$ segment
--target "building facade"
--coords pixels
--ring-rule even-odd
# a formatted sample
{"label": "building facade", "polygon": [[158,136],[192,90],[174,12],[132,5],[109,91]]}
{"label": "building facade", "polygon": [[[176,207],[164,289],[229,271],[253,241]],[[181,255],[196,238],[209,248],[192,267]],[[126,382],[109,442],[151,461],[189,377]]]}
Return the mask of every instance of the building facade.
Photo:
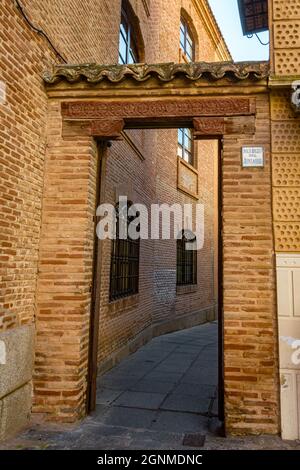
{"label": "building facade", "polygon": [[[76,341],[58,330],[70,331],[90,309],[90,293],[82,285],[83,266],[79,254],[82,246],[92,250],[92,239],[74,240],[73,248],[66,252],[63,246],[52,251],[57,238],[70,237],[69,221],[77,214],[85,214],[87,209],[80,197],[71,210],[67,199],[61,193],[62,208],[66,224],[58,224],[60,215],[52,205],[58,193],[53,191],[49,179],[58,175],[65,164],[58,154],[50,162],[45,159],[46,150],[55,146],[55,141],[47,133],[51,113],[42,78],[44,71],[59,63],[177,62],[229,60],[230,56],[207,2],[173,0],[171,5],[161,1],[112,1],[85,2],[73,1],[46,2],[5,0],[1,5],[1,82],[3,93],[1,104],[2,208],[2,226],[1,339],[5,352],[5,364],[1,365],[3,376],[0,387],[1,411],[1,437],[9,434],[26,422],[32,410],[59,421],[74,421],[85,414],[88,326],[82,329],[85,340],[80,341],[82,376],[75,386],[72,380],[72,368],[78,366],[71,352]],[[178,155],[178,130],[142,130],[125,132],[122,141],[113,143],[106,155],[101,174],[101,202],[116,204],[119,195],[127,196],[130,201],[144,204],[149,208],[152,203],[178,204],[204,202],[206,209],[206,226],[205,247],[197,254],[196,279],[176,284],[176,241],[140,241],[138,292],[133,295],[117,292],[118,298],[110,298],[112,244],[110,240],[102,242],[99,261],[100,309],[99,342],[99,368],[104,371],[126,354],[155,335],[196,324],[215,318],[217,297],[215,262],[217,254],[215,248],[216,173],[217,143],[195,143],[192,158]],[[74,190],[79,192],[92,168],[86,168],[86,158],[77,146],[69,149],[69,159],[76,152],[76,164],[68,176],[70,195]],[[66,302],[73,297],[77,306],[70,316]],[[68,278],[70,268],[78,280],[75,291]],[[120,43],[120,24],[126,41],[125,52]],[[51,214],[48,226],[43,228],[42,216]],[[182,152],[191,153],[186,144],[182,143]],[[184,185],[180,184],[179,174],[189,182]],[[59,283],[60,295],[53,297]],[[72,406],[77,399],[82,405]],[[59,378],[54,370],[63,372]],[[40,259],[46,254],[46,263]],[[48,260],[52,267],[49,274]]]}
{"label": "building facade", "polygon": [[[108,368],[154,335],[214,318],[217,295],[216,264],[217,186],[221,184],[222,220],[224,371],[225,423],[228,433],[282,433],[283,437],[299,438],[299,364],[298,360],[299,316],[299,196],[299,0],[261,2],[267,7],[271,35],[270,64],[226,64],[230,57],[207,2],[203,0],[139,0],[123,3],[123,14],[121,1],[78,2],[74,0],[49,2],[3,0],[0,7],[1,61],[0,130],[1,156],[1,255],[2,259],[0,337],[0,393],[1,411],[0,438],[9,435],[27,422],[32,411],[52,421],[73,422],[85,416],[88,387],[90,338],[92,333],[99,347],[95,349],[100,372]],[[99,244],[95,253],[95,212],[98,202],[116,204],[119,195],[126,195],[130,202],[178,204],[204,202],[207,209],[205,245],[199,253],[187,285],[178,285],[177,241],[141,241],[139,247],[139,282],[128,284],[120,283],[120,257],[111,240]],[[203,110],[191,112],[187,120],[195,135],[222,137],[221,182],[216,179],[217,143],[196,141],[191,160],[188,131],[114,128],[107,134],[99,121],[86,118],[99,107],[111,115],[106,100],[121,104],[122,114],[112,123],[117,126],[129,111],[128,100],[140,108],[145,120],[154,100],[156,116],[166,125],[164,112],[174,100],[179,117],[186,116],[186,99]],[[263,168],[241,168],[241,150],[242,146],[263,146],[265,157]],[[170,63],[150,70],[142,65],[131,68],[67,66],[53,69],[54,64],[112,64],[137,61],[145,63]],[[110,148],[100,149],[103,136],[114,137]],[[80,100],[73,112],[80,124],[72,122],[72,102]],[[189,66],[193,61],[208,61],[211,65]],[[97,310],[99,323],[93,324],[91,313]],[[96,295],[92,296],[94,271],[96,275]],[[183,64],[175,72],[170,62]],[[92,111],[87,101],[97,102]]]}
{"label": "building facade", "polygon": [[277,297],[280,381],[281,387],[281,424],[282,436],[286,439],[300,439],[300,369],[299,365],[300,311],[299,293],[300,289],[300,223],[299,200],[300,182],[299,178],[300,164],[300,134],[299,89],[300,65],[299,61],[300,47],[299,32],[300,10],[300,2],[296,0],[282,1],[274,0],[273,4],[269,6],[269,15],[271,38],[271,75],[270,79],[271,109],[272,163],[273,217],[277,273]]}

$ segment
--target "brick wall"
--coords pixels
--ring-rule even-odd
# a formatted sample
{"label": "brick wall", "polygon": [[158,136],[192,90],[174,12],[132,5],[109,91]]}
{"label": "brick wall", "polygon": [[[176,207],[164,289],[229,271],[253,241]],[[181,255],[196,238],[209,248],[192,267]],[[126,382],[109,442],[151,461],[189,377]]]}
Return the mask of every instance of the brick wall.
{"label": "brick wall", "polygon": [[[253,432],[258,433],[278,433],[278,378],[277,335],[275,293],[274,248],[272,226],[272,208],[270,140],[269,103],[268,95],[257,96],[256,134],[252,139],[245,140],[227,137],[224,143],[223,170],[224,276],[225,374],[225,413],[228,432],[239,433]],[[262,145],[265,150],[265,167],[261,169],[241,169],[241,145],[251,145],[251,140],[254,145]]]}
{"label": "brick wall", "polygon": [[[16,327],[36,322],[36,359],[34,393],[34,411],[52,414],[52,419],[71,421],[83,415],[85,398],[93,232],[92,217],[95,193],[96,150],[94,142],[84,139],[77,143],[61,141],[59,111],[55,102],[48,105],[41,76],[44,71],[63,59],[69,63],[96,61],[109,63],[117,61],[120,14],[120,0],[100,1],[59,0],[55,2],[30,0],[21,1],[25,13],[33,24],[45,32],[61,57],[54,51],[45,38],[33,31],[12,0],[2,0],[0,7],[1,38],[0,79],[6,83],[7,100],[0,108],[1,118],[0,135],[1,148],[2,246],[1,256],[4,266],[1,289],[1,305],[0,330],[6,329],[14,333]],[[196,1],[175,1],[172,10],[167,11],[165,1],[151,0],[150,15],[142,2],[136,0],[131,3],[139,20],[145,46],[145,58],[146,62],[178,61],[180,7],[184,8],[194,22],[201,45],[201,59],[216,59],[215,51],[208,39],[195,7]],[[157,173],[158,144],[153,146],[158,136],[150,131],[146,133],[133,133],[132,137],[145,157],[145,161],[141,162],[134,151],[124,143],[114,144],[107,163],[107,175],[111,177],[112,185],[107,190],[108,201],[112,199],[114,190],[124,178],[124,171],[135,176],[135,189],[148,205],[155,192],[148,177]],[[154,248],[146,243],[141,262],[145,268],[141,276],[142,309],[125,308],[122,320],[119,313],[109,311],[107,304],[107,292],[103,294],[103,311],[105,320],[105,307],[112,321],[102,325],[101,332],[105,337],[103,354],[107,354],[137,334],[152,321],[153,301],[149,287],[154,277],[148,276],[153,268],[150,261]],[[108,256],[103,262],[103,280],[108,282]],[[167,141],[176,148],[176,135],[165,133]],[[195,309],[199,298],[194,293],[190,298],[191,308]],[[14,383],[17,389],[31,382],[27,375],[20,383]],[[175,306],[177,314],[185,313],[180,299]],[[172,150],[170,165],[175,169],[177,156]],[[207,247],[205,266],[209,265],[211,247]],[[127,327],[123,333],[120,328],[125,319]],[[28,401],[21,414],[28,414]],[[187,201],[187,197],[180,196],[181,201]],[[173,186],[174,197],[177,192]]]}
{"label": "brick wall", "polygon": [[48,46],[45,40],[30,29],[11,0],[3,0],[0,5],[0,82],[5,85],[6,95],[0,105],[0,169],[1,237],[0,338],[4,343],[6,351],[6,365],[0,365],[1,384],[0,401],[0,439],[12,433],[27,423],[30,415],[32,391],[32,372],[35,330],[34,325],[36,310],[35,302],[41,218],[47,117],[47,100],[41,75],[44,69],[59,61],[56,55]]}
{"label": "brick wall", "polygon": [[[101,292],[100,315],[99,344],[99,364],[111,354],[135,337],[151,324],[153,304],[153,256],[154,246],[150,240],[141,240],[140,245],[140,261],[139,294],[133,297],[109,303],[110,268],[111,256],[111,241],[102,241],[101,259]],[[157,137],[155,131],[141,131],[131,133],[132,138],[139,144],[144,156],[145,160],[141,160],[137,153],[133,151],[129,144],[125,142],[114,142],[112,146],[107,153],[105,168],[105,173],[102,178],[102,189],[104,193],[102,201],[115,204],[119,196],[127,196],[129,201],[144,204],[149,209],[155,198],[156,156],[154,151],[150,150],[150,145],[154,145]]]}
{"label": "brick wall", "polygon": [[50,51],[44,52],[47,48],[43,40],[31,32],[13,6],[13,2],[6,0],[0,4],[1,35],[0,78],[6,85],[6,102],[0,106],[1,120],[1,233],[1,258],[3,265],[1,288],[1,304],[0,329],[11,328],[34,321],[34,302],[39,241],[44,158],[47,102],[40,74],[56,58]]}
{"label": "brick wall", "polygon": [[299,78],[300,70],[300,61],[299,57],[300,49],[300,36],[299,32],[300,26],[300,4],[299,0],[273,0],[269,2],[271,29],[271,46],[272,68],[276,76],[281,77],[285,76],[290,77],[294,76]]}
{"label": "brick wall", "polygon": [[85,414],[86,379],[89,333],[90,299],[90,289],[92,281],[92,264],[93,254],[95,199],[96,185],[97,146],[92,138],[62,139],[61,128],[60,105],[51,101],[48,112],[48,122],[51,132],[48,136],[45,169],[45,182],[44,186],[42,226],[39,259],[39,273],[37,293],[36,344],[36,357],[34,375],[34,397],[33,410],[37,412],[50,413],[53,420],[72,422]]}

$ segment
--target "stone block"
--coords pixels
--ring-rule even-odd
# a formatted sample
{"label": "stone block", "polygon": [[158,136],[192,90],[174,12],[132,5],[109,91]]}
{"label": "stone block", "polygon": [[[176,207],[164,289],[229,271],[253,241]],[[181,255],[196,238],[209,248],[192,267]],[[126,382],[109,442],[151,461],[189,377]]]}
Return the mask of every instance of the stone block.
{"label": "stone block", "polygon": [[34,353],[34,328],[32,325],[28,325],[6,331],[0,333],[0,341],[4,344],[5,354],[5,364],[0,364],[0,399],[6,396],[27,383],[32,380],[32,373]]}
{"label": "stone block", "polygon": [[32,397],[32,388],[31,383],[29,383],[10,394],[0,400],[0,441],[13,435],[29,423]]}

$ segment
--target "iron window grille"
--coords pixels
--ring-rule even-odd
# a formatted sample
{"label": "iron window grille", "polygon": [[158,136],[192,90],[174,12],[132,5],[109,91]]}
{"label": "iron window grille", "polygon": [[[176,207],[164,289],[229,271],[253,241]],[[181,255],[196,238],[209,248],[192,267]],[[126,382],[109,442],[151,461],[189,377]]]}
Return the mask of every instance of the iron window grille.
{"label": "iron window grille", "polygon": [[[140,244],[140,239],[134,240],[127,235],[126,239],[119,238],[120,232],[120,221],[121,217],[125,217],[122,209],[121,211],[118,204],[116,207],[116,236],[112,243],[111,261],[110,280],[110,301],[114,301],[126,297],[133,295],[138,293],[139,283],[139,266]],[[134,217],[127,217],[127,228],[134,219]],[[126,214],[130,205],[127,205],[124,209]]]}
{"label": "iron window grille", "polygon": [[178,156],[180,157],[187,162],[192,165],[194,165],[194,149],[193,134],[191,129],[187,128],[179,128],[178,131]]}
{"label": "iron window grille", "polygon": [[196,238],[193,234],[189,234],[189,237],[186,236],[186,232],[183,232],[180,238],[177,239],[177,286],[188,285],[193,285],[197,284],[197,249],[188,249],[187,244],[196,243]]}
{"label": "iron window grille", "polygon": [[131,23],[126,9],[122,6],[121,21],[120,27],[119,50],[119,64],[132,64],[138,62],[138,51],[136,39],[134,33],[134,29]]}

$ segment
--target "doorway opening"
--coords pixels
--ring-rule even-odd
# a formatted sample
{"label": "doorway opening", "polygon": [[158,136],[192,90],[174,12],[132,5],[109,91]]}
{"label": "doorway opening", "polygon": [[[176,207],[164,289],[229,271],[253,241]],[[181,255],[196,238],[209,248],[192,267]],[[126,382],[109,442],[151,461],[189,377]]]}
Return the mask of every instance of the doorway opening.
{"label": "doorway opening", "polygon": [[[133,250],[128,241],[96,240],[89,370],[88,412],[96,411],[95,418],[107,425],[119,426],[131,429],[144,428],[151,432],[163,431],[186,433],[207,431],[213,422],[220,426],[224,419],[223,390],[223,345],[222,256],[221,163],[222,139],[187,140],[190,134],[181,127],[171,129],[160,122],[160,129],[134,125],[134,129],[123,131],[123,142],[99,142],[98,204],[109,203],[116,204],[120,196],[126,196],[130,204],[144,204],[152,215],[151,207],[156,204],[169,206],[191,204],[193,212],[200,203],[204,208],[204,245],[186,257],[183,240],[168,239],[140,240],[138,267],[132,268]],[[130,279],[138,268],[138,288],[133,291]]]}

